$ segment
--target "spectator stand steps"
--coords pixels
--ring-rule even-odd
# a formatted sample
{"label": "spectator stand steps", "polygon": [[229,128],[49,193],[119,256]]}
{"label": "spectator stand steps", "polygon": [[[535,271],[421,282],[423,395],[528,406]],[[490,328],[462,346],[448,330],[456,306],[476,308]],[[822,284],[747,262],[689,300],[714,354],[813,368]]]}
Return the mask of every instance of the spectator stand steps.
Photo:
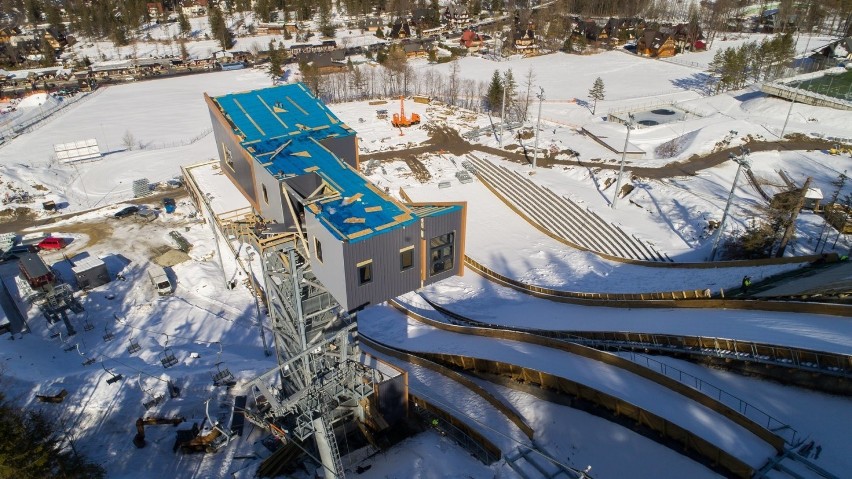
{"label": "spectator stand steps", "polygon": [[673,261],[666,255],[662,254],[651,245],[625,232],[618,226],[607,222],[593,212],[550,190],[537,184],[517,173],[478,158],[473,155],[467,155],[479,179],[527,220],[538,228],[575,247],[608,256],[638,261],[657,262],[668,262]]}

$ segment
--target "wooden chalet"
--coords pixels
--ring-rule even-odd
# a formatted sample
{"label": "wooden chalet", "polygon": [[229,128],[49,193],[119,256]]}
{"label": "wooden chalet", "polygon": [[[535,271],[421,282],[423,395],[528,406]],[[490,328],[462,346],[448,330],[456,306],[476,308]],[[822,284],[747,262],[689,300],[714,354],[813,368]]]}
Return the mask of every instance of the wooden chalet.
{"label": "wooden chalet", "polygon": [[328,52],[308,52],[297,55],[296,60],[300,63],[306,63],[316,68],[319,74],[339,73],[347,70],[346,58],[344,49],[340,49]]}
{"label": "wooden chalet", "polygon": [[451,29],[459,28],[468,25],[470,22],[470,16],[466,7],[455,4],[449,4],[443,12],[443,21],[449,25]]}
{"label": "wooden chalet", "polygon": [[647,56],[654,58],[664,58],[674,56],[676,52],[675,47],[675,41],[671,35],[662,32],[659,30],[647,29],[639,37],[637,41],[637,54]]}
{"label": "wooden chalet", "polygon": [[466,48],[471,51],[477,51],[482,44],[482,37],[476,32],[470,29],[466,29],[462,34],[459,41],[460,45]]}
{"label": "wooden chalet", "polygon": [[0,28],[0,44],[11,43],[13,38],[21,35],[21,31],[18,27],[14,26],[8,26]]}
{"label": "wooden chalet", "polygon": [[513,44],[515,50],[524,55],[533,55],[538,53],[538,44],[534,29],[534,25],[530,22],[526,28],[520,28],[515,30]]}
{"label": "wooden chalet", "polygon": [[421,41],[413,41],[406,43],[402,45],[407,57],[410,58],[417,58],[424,57],[428,56],[428,52],[433,48],[432,42],[420,40]]}
{"label": "wooden chalet", "polygon": [[671,34],[674,40],[676,49],[679,51],[689,51],[703,49],[704,43],[701,41],[705,38],[699,24],[682,23],[672,27]]}
{"label": "wooden chalet", "polygon": [[391,32],[388,38],[393,39],[403,39],[412,37],[411,25],[409,21],[405,20],[398,20],[392,27]]}
{"label": "wooden chalet", "polygon": [[150,18],[156,20],[162,18],[165,12],[162,2],[148,2],[146,5],[146,9]]}
{"label": "wooden chalet", "polygon": [[184,15],[191,16],[205,16],[208,12],[208,0],[184,0],[181,5],[181,10]]}
{"label": "wooden chalet", "polygon": [[22,253],[19,257],[18,265],[22,278],[26,280],[30,287],[34,290],[40,290],[54,284],[56,279],[55,275],[38,254],[32,253]]}
{"label": "wooden chalet", "polygon": [[258,24],[257,29],[257,35],[282,35],[286,32],[291,34],[295,34],[299,32],[298,24],[294,22],[286,23],[288,22],[263,22]]}
{"label": "wooden chalet", "polygon": [[377,17],[369,17],[361,23],[361,28],[369,32],[376,32],[382,26],[382,22],[381,18]]}

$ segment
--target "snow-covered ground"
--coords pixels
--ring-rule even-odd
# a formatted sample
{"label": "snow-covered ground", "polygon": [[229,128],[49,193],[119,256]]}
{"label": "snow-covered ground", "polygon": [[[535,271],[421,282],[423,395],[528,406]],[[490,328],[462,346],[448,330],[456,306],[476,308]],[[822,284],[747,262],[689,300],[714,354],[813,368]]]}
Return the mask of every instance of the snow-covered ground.
{"label": "snow-covered ground", "polygon": [[[139,450],[131,444],[138,416],[181,414],[200,422],[206,399],[219,400],[209,377],[221,360],[243,383],[275,364],[263,354],[254,301],[246,287],[227,289],[226,282],[244,277],[230,253],[219,259],[212,234],[185,200],[174,215],[162,215],[151,223],[110,217],[132,194],[133,180],[165,181],[180,174],[179,167],[218,158],[203,93],[212,95],[271,86],[268,75],[252,69],[111,86],[63,110],[62,114],[0,147],[0,193],[24,190],[83,215],[51,226],[51,232],[75,239],[66,253],[71,258],[83,253],[104,258],[113,273],[122,272],[125,278],[80,296],[88,315],[72,318],[80,333],[66,342],[54,337],[37,310],[29,312],[30,333],[6,342],[0,350],[10,393],[33,405],[33,394],[67,388],[70,396],[60,406],[46,405],[67,417],[78,448],[106,467],[109,477],[224,477],[239,470],[236,477],[251,477],[258,460],[240,458],[257,452],[260,433],[248,426],[245,436],[218,455],[173,456],[171,426],[149,426],[149,447]],[[702,116],[679,124],[635,130],[630,139],[647,150],[675,138],[683,138],[677,158],[629,160],[628,166],[657,166],[711,152],[719,141],[738,145],[749,135],[772,139],[781,127],[790,104],[752,91],[704,97],[690,87],[697,69],[613,52],[588,57],[555,55],[495,63],[476,57],[461,60],[462,76],[486,79],[494,69],[512,68],[518,81],[531,66],[546,93],[540,145],[577,150],[584,165],[537,170],[532,178],[677,257],[698,262],[707,255],[706,221],[720,216],[736,169],[730,162],[692,176],[658,180],[630,178],[636,189],[616,211],[608,208],[612,192],[600,187],[617,172],[595,167],[595,161],[614,163],[619,157],[576,130],[608,110],[673,100]],[[499,272],[523,281],[578,291],[617,291],[731,288],[744,273],[759,279],[783,269],[659,270],[613,263],[568,249],[534,231],[475,181],[462,186],[453,176],[461,159],[435,154],[420,158],[433,177],[425,185],[418,182],[403,161],[383,162],[370,178],[394,193],[400,186],[416,200],[469,201],[467,254]],[[593,309],[538,300],[494,285],[470,273],[424,289],[423,294],[459,312],[492,322],[569,329],[637,330],[710,335],[780,343],[844,353],[852,352],[850,322],[845,318],[733,311],[674,311]],[[538,445],[580,469],[592,464],[592,477],[714,477],[714,473],[666,448],[605,421],[513,391],[492,386],[540,431]],[[817,440],[825,450],[821,464],[838,475],[849,469],[849,401],[696,368],[692,374],[719,379],[755,404],[768,408]],[[331,105],[331,109],[358,132],[362,155],[418,144],[427,138],[427,125],[448,125],[463,132],[490,124],[486,116],[406,101],[405,110],[421,114],[422,126],[401,133],[376,118],[375,109],[397,110],[398,99],[381,106],[362,102]],[[360,477],[517,477],[505,465],[481,466],[441,437],[428,432],[370,460],[374,466]],[[779,169],[801,184],[808,175],[827,197],[838,174],[852,166],[850,159],[813,150],[752,153],[754,175],[773,185],[781,185]],[[362,331],[387,341],[435,351],[475,346],[471,341],[425,331],[386,308],[376,306],[358,315]],[[177,230],[194,244],[189,260],[170,269],[178,285],[173,297],[157,298],[144,277],[147,264],[171,243],[167,232]],[[852,113],[795,104],[787,131],[833,135],[848,133]],[[71,165],[56,162],[52,145],[96,137],[105,156],[100,160]],[[743,227],[763,200],[743,181],[735,191],[738,201],[732,212],[731,229]],[[488,410],[478,417],[462,397],[464,391],[418,372],[412,386],[424,391],[446,386],[445,403],[464,404],[463,413],[491,421]],[[800,219],[795,254],[812,252],[822,224],[820,218],[806,213]],[[514,345],[513,360],[533,366],[560,368],[564,358]],[[568,99],[585,98],[595,76],[604,76],[608,95],[595,114]],[[166,378],[183,388],[183,395],[146,412],[140,403],[165,390]],[[222,176],[212,176],[204,184],[217,189],[210,201],[223,211],[240,206],[225,191],[218,192]],[[96,242],[77,232],[74,220],[93,221],[104,234]],[[516,431],[494,419],[508,451],[515,447]],[[179,364],[165,371],[158,360],[167,346],[176,354]],[[526,174],[531,167],[503,161],[494,155],[477,155]],[[70,268],[59,252],[45,256],[60,273]],[[125,376],[125,380],[108,386],[105,368]],[[125,348],[134,337],[144,349],[132,356]],[[483,135],[476,142],[495,147],[496,138]],[[750,459],[756,462],[761,448],[749,446]],[[416,70],[450,67],[415,63]],[[110,343],[102,340],[106,330],[116,335]],[[98,358],[92,366],[81,365],[89,356]],[[451,181],[452,188],[438,188],[439,181]],[[837,244],[845,251],[849,244],[842,236]],[[75,343],[80,350],[63,351]]]}

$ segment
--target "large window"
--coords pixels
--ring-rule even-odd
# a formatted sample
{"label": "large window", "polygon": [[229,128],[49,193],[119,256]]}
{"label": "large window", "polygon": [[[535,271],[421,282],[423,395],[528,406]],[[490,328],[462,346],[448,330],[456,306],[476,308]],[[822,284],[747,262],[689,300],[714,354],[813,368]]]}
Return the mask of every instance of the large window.
{"label": "large window", "polygon": [[400,250],[400,267],[401,271],[407,270],[413,267],[414,261],[414,245],[406,247]]}
{"label": "large window", "polygon": [[322,246],[318,238],[314,237],[315,246],[315,250],[316,256],[319,262],[323,262]]}
{"label": "large window", "polygon": [[452,269],[454,262],[454,233],[448,233],[432,238],[430,241],[430,275],[435,275]]}
{"label": "large window", "polygon": [[234,165],[232,154],[230,150],[223,141],[222,145],[223,153],[223,157],[225,161],[225,164],[233,170],[235,170]]}
{"label": "large window", "polygon": [[372,264],[372,260],[368,260],[357,264],[359,285],[363,285],[372,282],[373,277]]}

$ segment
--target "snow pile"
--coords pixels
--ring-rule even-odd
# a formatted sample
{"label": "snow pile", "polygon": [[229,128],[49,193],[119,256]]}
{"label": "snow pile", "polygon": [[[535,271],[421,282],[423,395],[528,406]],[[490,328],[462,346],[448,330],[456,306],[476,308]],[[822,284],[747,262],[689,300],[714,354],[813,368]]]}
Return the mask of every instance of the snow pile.
{"label": "snow pile", "polygon": [[45,92],[39,92],[27,96],[18,103],[17,108],[23,110],[35,108],[41,108],[46,109],[53,108],[59,105],[62,101]]}

